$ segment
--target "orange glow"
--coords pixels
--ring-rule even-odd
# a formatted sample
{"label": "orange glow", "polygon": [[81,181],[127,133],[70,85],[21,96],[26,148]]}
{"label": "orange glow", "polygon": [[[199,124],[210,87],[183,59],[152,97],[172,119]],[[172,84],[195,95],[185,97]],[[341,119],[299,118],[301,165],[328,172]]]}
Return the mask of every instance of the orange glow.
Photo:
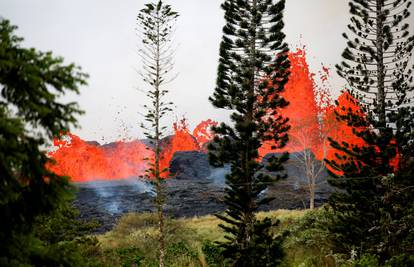
{"label": "orange glow", "polygon": [[[56,164],[47,166],[49,169],[59,175],[69,176],[73,182],[84,182],[98,180],[127,179],[126,178],[142,176],[144,175],[149,162],[154,160],[153,151],[140,141],[134,141],[130,142],[120,141],[102,146],[93,142],[87,142],[75,135],[68,133],[65,138],[54,140],[55,151],[49,153],[49,156],[55,160]],[[187,151],[200,150],[200,147],[196,139],[190,134],[185,119],[183,119],[177,123],[174,123],[174,133],[165,144],[161,153],[160,169],[162,170],[169,167],[169,163],[176,151]],[[208,142],[212,134],[204,136],[200,134],[205,130],[207,134],[208,124],[215,124],[210,119],[201,126],[196,131],[203,142]],[[161,176],[165,178],[169,176],[168,172],[164,172]]]}
{"label": "orange glow", "polygon": [[197,141],[200,147],[203,151],[206,151],[206,144],[211,141],[212,141],[214,137],[214,133],[210,130],[212,126],[216,126],[219,124],[218,123],[210,119],[203,121],[195,127],[194,132],[193,130],[193,135]]}
{"label": "orange glow", "polygon": [[[171,160],[175,152],[180,151],[199,151],[200,147],[196,139],[189,133],[188,126],[185,119],[183,119],[178,122],[173,124],[174,131],[174,135],[170,139],[164,147],[162,151],[160,166],[161,170],[168,168]],[[166,173],[163,173],[162,177],[166,177],[170,174]]]}
{"label": "orange glow", "polygon": [[[362,147],[365,145],[365,141],[361,138],[355,135],[354,130],[357,132],[364,130],[364,128],[357,128],[349,126],[346,121],[337,121],[335,111],[340,115],[346,115],[350,111],[355,114],[359,114],[363,117],[365,116],[363,112],[354,97],[346,91],[341,94],[337,100],[338,104],[327,109],[323,117],[324,125],[326,125],[326,134],[334,140],[340,143],[345,142],[352,146],[357,146]],[[324,158],[337,162],[338,164],[343,163],[334,155],[337,154],[344,157],[345,153],[336,149],[331,147],[329,143],[329,140],[325,140],[325,145],[326,149]],[[330,170],[339,175],[341,173],[330,168]]]}
{"label": "orange glow", "polygon": [[108,145],[101,146],[97,144],[85,142],[77,136],[72,134],[68,133],[69,141],[55,139],[53,144],[57,147],[56,151],[49,153],[49,156],[55,160],[57,163],[49,166],[50,170],[60,175],[70,176],[72,182],[85,182],[93,180],[102,180],[119,179],[139,176],[144,174],[146,166],[144,158],[152,156],[152,152],[146,148],[144,144],[138,141],[128,142],[118,142]]}
{"label": "orange glow", "polygon": [[[351,147],[355,146],[360,147],[367,146],[367,143],[361,138],[356,135],[356,133],[360,133],[367,129],[364,127],[354,127],[347,125],[347,121],[337,121],[336,118],[335,112],[343,116],[349,113],[356,114],[363,118],[366,116],[356,100],[349,92],[346,91],[341,94],[337,100],[338,104],[334,107],[329,108],[325,114],[324,119],[324,123],[331,126],[327,130],[328,136],[340,143],[345,142]],[[325,158],[336,162],[339,164],[346,163],[337,158],[335,154],[342,156],[347,155],[343,152],[335,149],[328,144],[326,144],[327,149]],[[397,156],[388,160],[390,165],[395,171],[398,169],[399,159],[398,151]],[[338,175],[341,175],[340,171],[329,169]],[[395,139],[389,144],[395,146],[396,144]],[[376,145],[375,149],[378,153],[381,150]],[[326,142],[330,142],[327,139]]]}
{"label": "orange glow", "polygon": [[314,74],[310,72],[309,67],[306,61],[306,54],[305,49],[297,49],[296,52],[290,52],[288,56],[291,64],[289,80],[285,87],[285,91],[281,94],[290,104],[285,108],[281,110],[283,117],[289,118],[289,123],[291,127],[289,134],[290,142],[282,149],[274,150],[271,148],[274,142],[266,142],[259,150],[259,154],[261,158],[267,154],[273,152],[297,152],[306,149],[310,149],[315,152],[318,150],[319,140],[320,135],[319,130],[320,126],[318,120],[318,114],[319,110],[316,101],[316,87],[314,79]]}
{"label": "orange glow", "polygon": [[[280,111],[283,117],[287,117],[291,126],[289,133],[289,142],[284,148],[275,150],[271,148],[274,143],[270,142],[264,143],[259,149],[259,160],[269,153],[276,152],[298,152],[308,149],[312,151],[318,160],[328,159],[338,161],[335,154],[343,155],[343,152],[338,151],[331,147],[327,138],[330,137],[341,143],[345,142],[351,145],[364,146],[364,141],[353,133],[353,128],[343,121],[337,121],[335,112],[344,115],[349,109],[354,112],[358,112],[364,116],[356,100],[347,92],[342,93],[338,99],[338,105],[333,105],[329,89],[329,80],[330,70],[326,67],[322,66],[318,77],[310,71],[306,59],[306,52],[304,48],[289,53],[289,59],[291,63],[291,74],[282,96],[290,102],[289,106]],[[48,155],[56,161],[56,164],[47,166],[53,171],[60,175],[70,176],[73,182],[84,182],[94,180],[101,180],[122,179],[144,175],[149,162],[154,160],[153,151],[140,141],[125,142],[121,141],[105,145],[84,141],[74,134],[67,134],[69,140],[61,139],[56,139],[54,144],[57,149]],[[192,133],[188,130],[187,120],[183,119],[173,125],[174,134],[163,141],[161,149],[160,170],[168,169],[171,159],[176,151],[207,151],[206,146],[214,137],[211,127],[219,124],[211,119],[203,121],[197,125]],[[389,161],[394,166],[398,166],[398,157]],[[169,177],[168,171],[161,174],[163,178]],[[319,78],[319,85],[314,81]],[[358,131],[363,129],[354,129]]]}

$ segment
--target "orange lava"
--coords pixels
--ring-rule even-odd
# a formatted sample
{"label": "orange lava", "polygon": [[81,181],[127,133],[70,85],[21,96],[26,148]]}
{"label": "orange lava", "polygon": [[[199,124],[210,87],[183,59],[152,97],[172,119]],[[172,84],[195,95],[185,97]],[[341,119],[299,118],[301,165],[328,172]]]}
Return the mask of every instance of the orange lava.
{"label": "orange lava", "polygon": [[[329,69],[323,66],[320,72],[319,85],[315,82],[316,75],[310,72],[306,59],[306,52],[304,48],[289,53],[289,58],[291,62],[291,75],[282,95],[291,104],[286,108],[281,110],[282,117],[288,117],[291,128],[289,132],[289,142],[283,149],[273,150],[271,141],[263,144],[259,151],[260,158],[271,152],[298,152],[308,149],[312,151],[318,160],[328,159],[337,161],[335,154],[343,155],[343,153],[336,150],[330,146],[328,139],[330,137],[339,142],[345,142],[351,145],[364,146],[364,141],[353,133],[353,129],[344,122],[336,120],[335,112],[342,114],[349,109],[355,112],[362,112],[357,102],[349,93],[345,92],[338,98],[338,105],[334,106],[329,90]],[[127,142],[121,141],[106,145],[100,145],[96,143],[86,142],[72,134],[68,134],[70,141],[55,139],[56,150],[48,155],[57,162],[48,168],[60,175],[71,176],[71,181],[82,182],[98,180],[122,179],[144,175],[145,170],[153,159],[153,151],[142,142],[138,141]],[[206,144],[212,140],[214,135],[210,128],[219,124],[211,119],[200,122],[191,134],[185,119],[173,124],[174,131],[173,135],[163,140],[160,165],[161,170],[168,169],[171,159],[176,151],[201,151],[206,152]],[[392,159],[391,164],[398,165],[398,159]],[[168,171],[161,175],[165,178],[169,177]]]}
{"label": "orange lava", "polygon": [[[199,151],[200,147],[196,139],[189,133],[188,126],[185,119],[183,119],[173,125],[174,130],[174,134],[167,142],[163,147],[162,151],[160,167],[161,167],[161,170],[168,168],[171,160],[175,152],[180,151]],[[168,172],[161,174],[164,178],[168,176]]]}
{"label": "orange lava", "polygon": [[216,126],[219,124],[218,123],[210,119],[207,120],[203,121],[198,125],[194,128],[193,135],[194,137],[197,141],[200,147],[203,151],[206,151],[206,144],[211,141],[214,137],[214,133],[210,130],[212,126]]}
{"label": "orange lava", "polygon": [[[352,146],[357,146],[362,147],[365,145],[365,141],[354,133],[354,129],[357,133],[365,129],[363,128],[357,128],[349,126],[346,121],[337,121],[335,112],[341,115],[346,115],[350,111],[355,114],[360,114],[362,117],[365,116],[363,112],[354,97],[345,91],[337,98],[337,105],[327,108],[323,118],[326,134],[327,136],[340,143],[344,142]],[[319,155],[320,159],[325,159],[332,160],[340,164],[344,160],[339,160],[336,155],[342,156],[347,155],[343,152],[337,150],[329,145],[329,140],[326,139],[324,145],[325,150],[323,155]],[[328,166],[327,167],[333,172],[337,174],[342,174],[338,171],[334,170]]]}
{"label": "orange lava", "polygon": [[60,175],[70,176],[72,182],[85,182],[95,180],[106,180],[119,179],[139,176],[144,174],[146,166],[144,158],[152,156],[152,152],[146,148],[146,145],[138,141],[128,142],[118,142],[103,146],[96,143],[89,143],[84,141],[77,136],[70,133],[66,135],[70,138],[70,141],[59,140],[55,139],[54,144],[57,148],[56,151],[49,153],[49,156],[55,160],[56,164],[48,166],[51,170]]}
{"label": "orange lava", "polygon": [[[54,159],[56,163],[48,166],[49,169],[60,175],[70,176],[72,182],[86,182],[96,180],[104,180],[123,179],[134,177],[143,176],[148,165],[153,159],[154,152],[140,141],[134,141],[130,142],[120,141],[111,144],[101,145],[95,142],[87,142],[75,135],[68,133],[65,138],[54,140],[55,151],[49,153],[49,156]],[[169,163],[176,151],[198,151],[208,142],[212,140],[213,135],[209,129],[213,125],[218,124],[211,120],[203,121],[194,131],[194,137],[190,132],[184,118],[177,123],[174,123],[174,134],[165,141],[162,147],[160,166],[161,170],[169,167]],[[162,177],[168,177],[168,172],[163,172]]]}
{"label": "orange lava", "polygon": [[297,49],[296,52],[289,52],[289,58],[291,65],[289,80],[282,95],[291,104],[280,111],[284,117],[289,118],[289,123],[291,127],[289,134],[290,142],[282,149],[274,150],[271,148],[274,143],[270,142],[265,143],[259,150],[260,158],[269,153],[276,152],[298,152],[307,149],[311,149],[315,154],[319,150],[320,138],[320,125],[318,119],[318,114],[319,110],[316,100],[316,87],[314,79],[314,74],[310,72],[309,67],[306,61],[306,54],[305,49]]}
{"label": "orange lava", "polygon": [[[323,118],[326,125],[327,136],[340,143],[346,143],[351,147],[357,146],[358,147],[363,147],[369,145],[362,139],[356,135],[367,129],[364,127],[353,127],[348,125],[346,121],[337,121],[335,113],[341,115],[345,115],[349,113],[355,114],[363,118],[366,116],[366,115],[359,105],[357,100],[348,92],[344,91],[337,100],[337,105],[334,107],[328,108]],[[345,163],[343,158],[339,160],[337,156],[347,156],[344,152],[331,147],[328,140],[326,140],[326,153],[323,158],[334,161],[339,164]],[[398,170],[399,160],[399,156],[397,151],[397,156],[389,159],[388,164],[396,171]],[[329,166],[327,166],[332,172],[338,175],[342,175],[341,171],[334,170]],[[390,146],[396,146],[395,140],[391,140]],[[378,153],[381,149],[375,145],[375,149]],[[382,161],[377,164],[384,164]]]}

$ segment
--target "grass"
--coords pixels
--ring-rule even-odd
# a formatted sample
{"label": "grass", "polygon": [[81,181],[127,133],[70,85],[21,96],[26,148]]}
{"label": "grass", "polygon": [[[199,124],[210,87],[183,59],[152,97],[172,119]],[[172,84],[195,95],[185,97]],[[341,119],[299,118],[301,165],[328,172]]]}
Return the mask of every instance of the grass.
{"label": "grass", "polygon": [[[129,213],[122,217],[112,231],[97,236],[99,243],[99,251],[94,255],[101,266],[157,266],[158,253],[157,230],[157,219],[155,214],[147,213]],[[329,245],[326,241],[323,231],[319,231],[318,224],[323,224],[324,215],[322,210],[309,211],[303,210],[276,210],[278,211],[261,212],[257,213],[258,220],[269,216],[273,221],[280,220],[280,224],[273,230],[277,234],[286,231],[290,233],[285,242],[286,258],[283,266],[336,266],[330,264],[329,251]],[[166,242],[166,266],[176,267],[195,266],[222,266],[213,264],[211,258],[217,257],[219,253],[211,245],[215,241],[223,240],[224,234],[219,227],[220,220],[211,215],[201,217],[174,219],[168,220],[166,224],[167,235]]]}

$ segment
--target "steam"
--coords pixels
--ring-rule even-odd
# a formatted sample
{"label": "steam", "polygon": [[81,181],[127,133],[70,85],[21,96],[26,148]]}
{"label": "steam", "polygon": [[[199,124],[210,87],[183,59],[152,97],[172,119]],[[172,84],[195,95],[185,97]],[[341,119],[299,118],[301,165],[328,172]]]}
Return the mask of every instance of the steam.
{"label": "steam", "polygon": [[120,214],[125,212],[122,208],[122,195],[119,194],[119,190],[116,189],[122,186],[126,187],[130,190],[132,190],[138,194],[149,194],[151,198],[155,195],[153,186],[150,182],[138,179],[132,178],[122,180],[100,181],[92,181],[88,182],[76,183],[77,186],[81,188],[86,188],[93,189],[93,192],[99,196],[99,203],[102,207],[102,210],[104,210],[112,215]]}
{"label": "steam", "polygon": [[208,177],[209,180],[213,180],[213,183],[221,187],[224,187],[225,185],[225,176],[231,172],[231,167],[230,165],[226,165],[223,167],[219,168],[215,168],[211,170],[211,174]]}

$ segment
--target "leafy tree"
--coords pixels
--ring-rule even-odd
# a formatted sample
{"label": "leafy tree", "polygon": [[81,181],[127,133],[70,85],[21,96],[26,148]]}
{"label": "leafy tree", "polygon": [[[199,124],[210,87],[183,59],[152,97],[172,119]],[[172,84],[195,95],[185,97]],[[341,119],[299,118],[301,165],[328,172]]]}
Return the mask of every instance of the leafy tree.
{"label": "leafy tree", "polygon": [[280,157],[272,156],[268,163],[260,163],[258,149],[264,141],[274,141],[274,149],[283,147],[287,141],[288,121],[279,114],[280,110],[288,105],[284,98],[279,96],[288,80],[290,64],[288,57],[288,45],[284,43],[283,22],[283,13],[286,1],[242,1],[226,0],[222,6],[225,12],[226,24],[223,29],[223,37],[220,48],[220,59],[218,69],[217,84],[213,96],[209,99],[215,107],[233,111],[231,118],[233,125],[222,124],[213,128],[216,134],[214,141],[209,147],[209,156],[212,164],[219,166],[225,163],[231,163],[231,173],[226,176],[226,192],[225,201],[227,209],[224,215],[216,215],[225,223],[219,226],[227,232],[226,241],[218,244],[223,248],[223,254],[235,266],[273,266],[278,264],[282,255],[279,250],[280,239],[274,237],[269,230],[273,223],[269,219],[257,220],[255,213],[261,205],[270,202],[270,198],[262,197],[262,192],[279,177],[269,177],[262,171],[279,171],[283,169],[282,163],[288,159],[287,153]]}
{"label": "leafy tree", "polygon": [[148,84],[150,88],[146,93],[151,102],[151,105],[145,106],[146,110],[145,120],[149,123],[141,125],[145,131],[145,136],[150,140],[150,144],[154,147],[154,157],[149,160],[149,167],[146,173],[147,178],[153,179],[156,189],[156,203],[158,211],[159,227],[159,265],[164,267],[165,247],[165,242],[164,215],[163,208],[165,200],[162,185],[163,180],[168,174],[168,169],[164,168],[161,163],[162,159],[162,148],[161,139],[166,135],[166,127],[162,125],[162,120],[168,112],[172,111],[171,107],[172,103],[164,100],[168,91],[164,86],[171,81],[170,74],[173,68],[173,57],[174,51],[171,46],[173,34],[173,27],[179,13],[173,11],[170,5],[166,5],[161,0],[156,3],[146,4],[145,8],[141,10],[138,16],[139,26],[141,31],[143,47],[139,52],[142,59],[143,67],[142,77],[144,82]]}
{"label": "leafy tree", "polygon": [[41,246],[38,239],[32,235],[35,219],[41,215],[46,215],[57,209],[64,204],[71,191],[66,177],[59,176],[49,171],[45,166],[53,163],[46,155],[45,147],[50,139],[61,131],[76,123],[75,116],[82,113],[76,103],[63,103],[58,99],[68,92],[78,93],[79,86],[84,85],[86,77],[75,64],[63,65],[63,58],[55,57],[49,52],[45,53],[32,49],[22,48],[20,45],[23,39],[14,34],[16,27],[11,25],[8,20],[0,20],[0,27],[0,180],[0,213],[2,217],[0,224],[0,266],[17,266],[34,264],[32,261],[33,257],[42,253]]}
{"label": "leafy tree", "polygon": [[348,26],[349,33],[342,34],[347,41],[347,47],[343,54],[344,62],[337,66],[338,74],[346,79],[351,87],[350,92],[361,109],[350,109],[342,107],[343,112],[337,114],[339,119],[354,127],[354,134],[364,140],[365,146],[355,146],[331,140],[331,145],[338,150],[344,152],[344,156],[338,156],[338,160],[327,161],[329,165],[340,174],[329,182],[340,190],[331,197],[330,203],[336,214],[336,219],[331,226],[331,230],[335,237],[337,249],[346,253],[352,250],[362,253],[378,255],[380,262],[412,250],[413,246],[402,246],[412,234],[412,224],[406,220],[412,217],[413,193],[412,164],[414,137],[413,121],[414,117],[413,103],[412,68],[409,64],[413,48],[414,37],[410,35],[407,20],[410,14],[409,9],[411,2],[406,0],[351,0],[350,4],[351,22]]}

